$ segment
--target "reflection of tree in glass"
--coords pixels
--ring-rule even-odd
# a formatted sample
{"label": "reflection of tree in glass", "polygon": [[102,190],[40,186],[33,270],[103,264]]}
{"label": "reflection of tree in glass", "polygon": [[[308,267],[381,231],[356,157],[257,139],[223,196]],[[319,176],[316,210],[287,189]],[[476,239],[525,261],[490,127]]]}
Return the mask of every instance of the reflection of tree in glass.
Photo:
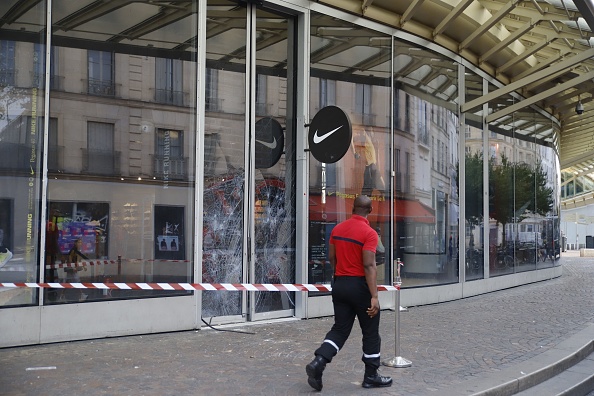
{"label": "reflection of tree in glass", "polygon": [[495,165],[493,160],[489,161],[490,189],[491,189],[489,207],[490,216],[503,226],[503,241],[506,241],[505,233],[506,229],[505,225],[511,222],[518,223],[532,214],[537,214],[545,216],[551,211],[553,203],[553,191],[551,187],[547,187],[546,173],[542,170],[542,165],[539,161],[534,167],[525,163],[512,163],[504,155],[501,159],[501,165]]}
{"label": "reflection of tree in glass", "polygon": [[[490,159],[488,164],[489,176],[489,216],[502,225],[504,244],[506,240],[505,234],[506,230],[505,225],[512,222],[519,222],[533,214],[547,216],[553,208],[553,189],[547,186],[547,175],[540,160],[534,167],[524,162],[512,163],[506,156],[502,156],[500,165],[496,164],[494,159]],[[466,216],[468,221],[474,224],[479,224],[482,219],[482,199],[476,197],[482,197],[483,183],[483,157],[481,153],[466,154]]]}
{"label": "reflection of tree in glass", "polygon": [[[483,155],[479,152],[472,154],[467,153],[465,163],[466,168],[465,187],[466,210],[465,211],[466,220],[472,227],[482,223],[483,215]],[[459,162],[456,166],[456,185],[459,190]]]}

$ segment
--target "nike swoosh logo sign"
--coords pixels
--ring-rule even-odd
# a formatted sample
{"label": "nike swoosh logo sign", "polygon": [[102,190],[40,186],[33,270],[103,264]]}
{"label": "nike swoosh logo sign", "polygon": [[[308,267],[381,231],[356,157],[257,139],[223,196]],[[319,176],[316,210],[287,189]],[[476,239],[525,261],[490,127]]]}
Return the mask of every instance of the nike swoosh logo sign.
{"label": "nike swoosh logo sign", "polygon": [[320,136],[319,134],[318,136],[318,131],[317,129],[313,137],[313,142],[316,144],[318,144],[330,136],[341,128],[342,128],[342,125],[333,130],[326,133]]}
{"label": "nike swoosh logo sign", "polygon": [[271,142],[267,142],[255,139],[257,140],[255,141],[271,149],[273,149],[277,147],[277,142],[275,137],[273,137],[273,141]]}
{"label": "nike swoosh logo sign", "polygon": [[34,175],[34,171],[31,165],[30,164],[31,174],[32,175]]}

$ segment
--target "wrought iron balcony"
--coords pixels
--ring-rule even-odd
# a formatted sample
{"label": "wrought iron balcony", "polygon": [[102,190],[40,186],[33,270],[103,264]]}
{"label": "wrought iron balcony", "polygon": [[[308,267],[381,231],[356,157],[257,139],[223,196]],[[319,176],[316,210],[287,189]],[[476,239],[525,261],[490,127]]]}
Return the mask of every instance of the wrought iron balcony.
{"label": "wrought iron balcony", "polygon": [[179,106],[184,106],[184,92],[180,91],[176,91],[165,89],[155,89],[155,101],[159,103],[174,105]]}
{"label": "wrought iron balcony", "polygon": [[208,97],[207,97],[205,101],[205,109],[206,111],[215,112],[222,112],[222,105],[223,99]]}
{"label": "wrought iron balcony", "polygon": [[[50,75],[50,90],[63,91],[63,86],[64,76]],[[42,89],[44,88],[44,73],[32,72],[32,82],[31,86],[36,87]]]}
{"label": "wrought iron balcony", "polygon": [[418,142],[423,145],[427,147],[429,147],[429,132],[425,123],[418,123],[417,132],[417,134]]}
{"label": "wrought iron balcony", "polygon": [[48,164],[47,162],[48,171],[57,171],[62,170],[64,166],[63,163],[63,156],[64,146],[54,146],[50,145],[48,149]]}
{"label": "wrought iron balcony", "polygon": [[9,70],[0,70],[0,86],[14,86],[16,81],[16,77],[17,71],[13,69],[13,70],[7,69]]}
{"label": "wrought iron balcony", "polygon": [[188,157],[175,157],[159,155],[153,155],[153,175],[159,179],[178,180],[186,180],[188,172]]}
{"label": "wrought iron balcony", "polygon": [[82,171],[83,173],[99,175],[120,175],[120,152],[116,151],[90,149],[82,148],[83,156],[83,166]]}
{"label": "wrought iron balcony", "polygon": [[0,169],[4,170],[23,171],[29,171],[39,159],[37,151],[30,145],[20,143],[0,142]]}
{"label": "wrought iron balcony", "polygon": [[87,92],[89,95],[108,96],[115,96],[115,85],[114,81],[108,80],[89,79],[87,82]]}

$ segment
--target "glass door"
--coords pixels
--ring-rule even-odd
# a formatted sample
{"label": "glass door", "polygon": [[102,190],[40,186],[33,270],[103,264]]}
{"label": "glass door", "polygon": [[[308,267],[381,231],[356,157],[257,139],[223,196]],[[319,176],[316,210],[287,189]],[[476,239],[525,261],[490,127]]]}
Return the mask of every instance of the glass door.
{"label": "glass door", "polygon": [[[268,9],[232,2],[211,1],[207,7],[207,24],[205,90],[206,103],[204,156],[203,283],[293,283],[295,274],[295,172],[293,76],[294,60],[292,43],[295,25],[293,17]],[[202,317],[214,323],[291,316],[294,308],[294,293],[274,292],[239,292],[205,291],[202,302]]]}
{"label": "glass door", "polygon": [[[295,61],[293,52],[296,47],[293,43],[294,38],[295,20],[292,16],[270,10],[256,9],[255,14],[255,30],[252,42],[255,75],[252,79],[253,116],[251,142],[253,149],[251,203],[253,245],[249,275],[253,283],[275,284],[282,283],[294,283],[295,279],[295,148],[294,101],[295,85],[294,75]],[[250,319],[292,315],[294,308],[294,292],[249,292]]]}

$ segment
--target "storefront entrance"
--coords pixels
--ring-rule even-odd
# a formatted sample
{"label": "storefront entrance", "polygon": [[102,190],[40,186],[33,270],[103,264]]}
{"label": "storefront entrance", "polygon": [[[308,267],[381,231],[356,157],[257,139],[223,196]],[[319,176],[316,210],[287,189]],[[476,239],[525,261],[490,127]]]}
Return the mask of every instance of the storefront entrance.
{"label": "storefront entrance", "polygon": [[[204,133],[203,276],[202,282],[223,283],[295,283],[295,144],[294,89],[295,61],[294,56],[295,16],[250,5],[238,6],[235,2],[218,2],[207,7],[206,73],[206,108]],[[278,292],[207,292],[202,297],[202,317],[214,323],[261,319],[294,315],[294,293]]]}

